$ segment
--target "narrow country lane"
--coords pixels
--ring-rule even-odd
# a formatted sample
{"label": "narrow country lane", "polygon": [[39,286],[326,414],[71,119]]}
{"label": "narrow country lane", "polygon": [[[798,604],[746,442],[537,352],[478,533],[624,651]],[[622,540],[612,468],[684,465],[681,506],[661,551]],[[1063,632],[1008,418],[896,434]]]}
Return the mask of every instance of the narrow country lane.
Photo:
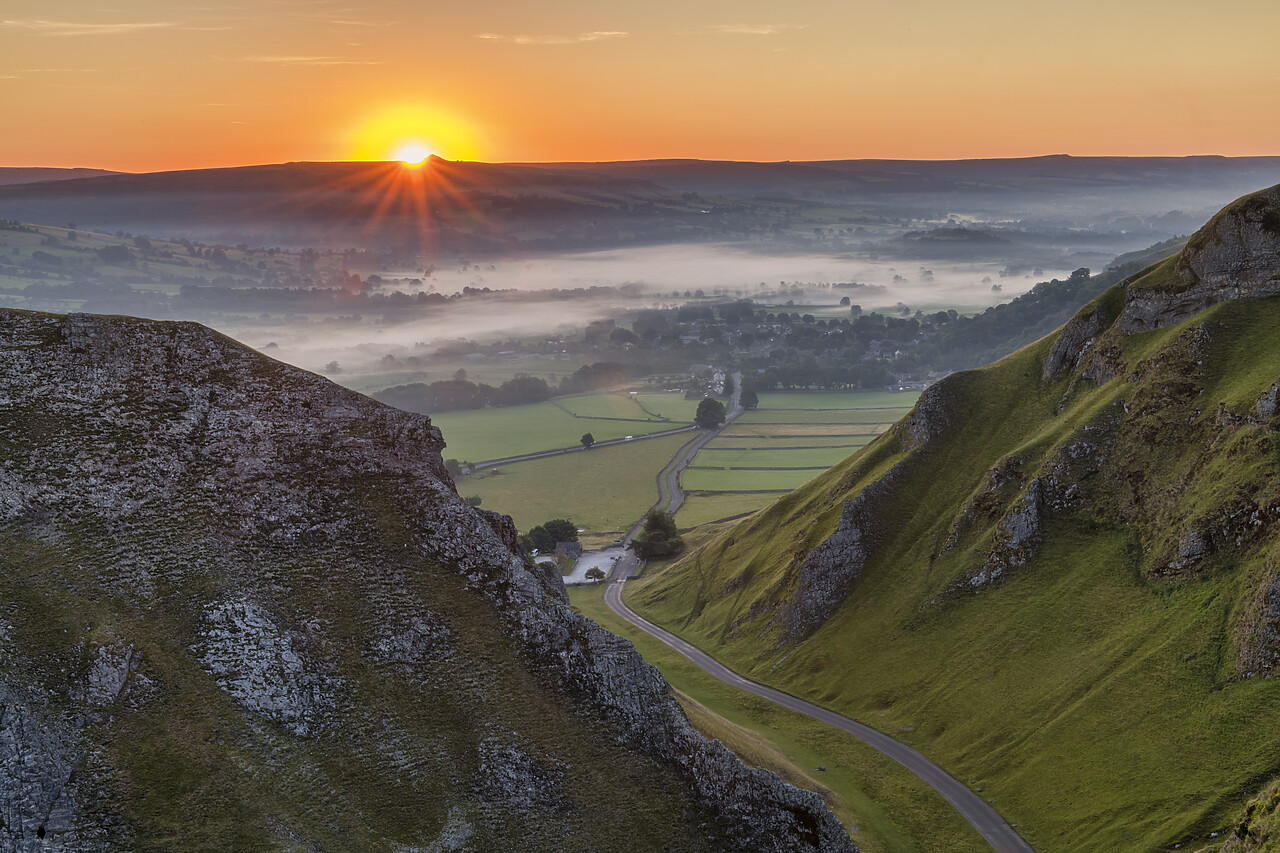
{"label": "narrow country lane", "polygon": [[721,664],[691,644],[644,619],[622,603],[622,594],[626,578],[610,581],[605,591],[605,603],[615,614],[679,652],[708,674],[727,684],[839,728],[893,759],[931,786],[951,804],[963,818],[975,828],[997,853],[1034,853],[1034,849],[988,805],[965,786],[915,750],[874,729],[814,704],[744,678]]}

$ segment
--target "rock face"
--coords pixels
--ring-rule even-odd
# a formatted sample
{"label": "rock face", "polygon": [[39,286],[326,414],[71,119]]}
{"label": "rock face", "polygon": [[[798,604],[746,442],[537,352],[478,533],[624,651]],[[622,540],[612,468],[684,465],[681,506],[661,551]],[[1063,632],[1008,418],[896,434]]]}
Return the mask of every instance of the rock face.
{"label": "rock face", "polygon": [[200,653],[201,662],[221,687],[247,709],[279,723],[295,735],[306,736],[336,724],[334,712],[343,684],[308,652],[305,632],[284,629],[260,604],[242,599],[217,602],[208,606]]}
{"label": "rock face", "polygon": [[1062,329],[1056,342],[1045,360],[1042,375],[1043,380],[1050,381],[1063,369],[1075,367],[1099,334],[1110,325],[1110,320],[1099,306],[1072,318]]}
{"label": "rock face", "polygon": [[1126,295],[1126,304],[1119,320],[1120,329],[1130,334],[1169,326],[1185,320],[1207,308],[1228,300],[1280,294],[1280,185],[1249,196],[1227,207],[1191,238],[1176,264],[1176,274],[1180,284],[1176,289],[1154,291],[1132,290]]}
{"label": "rock face", "polygon": [[[0,556],[19,573],[0,574],[0,603],[17,615],[0,648],[0,850],[80,851],[123,847],[155,830],[156,808],[129,779],[144,779],[176,804],[164,819],[191,832],[248,832],[262,849],[587,849],[621,832],[620,849],[847,851],[856,849],[819,797],[743,764],[692,728],[663,678],[629,644],[570,610],[559,576],[525,564],[510,520],[461,502],[441,461],[442,438],[427,418],[396,411],[302,371],[274,362],[196,325],[0,311]],[[625,806],[635,795],[666,816],[659,827],[598,825],[632,820]],[[604,794],[591,781],[614,771],[645,779],[637,793]],[[51,618],[67,629],[56,636],[44,631]]]}
{"label": "rock face", "polygon": [[788,640],[802,640],[823,624],[848,595],[883,535],[885,520],[884,501],[892,495],[898,481],[904,477],[904,461],[869,485],[855,498],[844,502],[837,530],[811,551],[800,566],[796,589],[786,613]]}

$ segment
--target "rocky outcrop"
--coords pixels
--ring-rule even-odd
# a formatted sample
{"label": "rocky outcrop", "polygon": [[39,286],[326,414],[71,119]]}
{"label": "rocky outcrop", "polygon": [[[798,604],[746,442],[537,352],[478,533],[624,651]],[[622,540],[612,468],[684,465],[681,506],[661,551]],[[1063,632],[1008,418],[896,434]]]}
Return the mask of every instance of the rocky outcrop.
{"label": "rocky outcrop", "polygon": [[295,735],[310,736],[334,725],[333,714],[344,686],[307,648],[317,644],[317,637],[285,628],[264,607],[255,602],[243,599],[216,602],[206,608],[206,622],[199,651],[201,661],[220,686],[247,709],[282,725]]}
{"label": "rocky outcrop", "polygon": [[1280,294],[1280,185],[1246,197],[1225,208],[1190,239],[1177,261],[1175,269],[1176,283],[1168,287],[1151,289],[1129,288],[1118,326],[1129,334],[1163,328],[1181,322],[1214,305],[1231,300]]}
{"label": "rocky outcrop", "polygon": [[[102,565],[92,582],[144,612],[170,606],[188,607],[190,660],[247,720],[265,768],[296,752],[350,742],[424,787],[457,779],[469,761],[479,767],[469,799],[452,803],[433,843],[441,849],[472,849],[508,811],[548,814],[582,796],[567,787],[573,769],[508,731],[466,756],[413,738],[392,720],[378,720],[374,741],[349,724],[373,713],[354,681],[366,668],[442,694],[484,716],[494,701],[494,676],[459,650],[463,630],[415,597],[414,566],[440,566],[492,613],[521,660],[608,736],[679,778],[702,817],[705,849],[781,851],[854,851],[847,833],[816,795],[791,787],[766,771],[745,768],[728,750],[693,730],[663,678],[632,647],[570,609],[559,576],[525,563],[509,518],[468,507],[458,496],[440,458],[443,439],[427,418],[391,409],[305,372],[272,361],[196,324],[0,311],[0,527],[62,547],[89,528]],[[44,831],[78,839],[105,820],[80,811],[65,780],[78,759],[75,732],[52,724],[6,694],[0,732],[0,803],[6,832],[36,832],[44,815],[58,817]],[[136,691],[141,708],[158,706],[130,685],[139,682],[139,638],[124,636],[89,655],[74,695],[103,714]],[[370,620],[359,635],[340,635],[327,619],[291,601],[318,572],[343,572]],[[571,821],[549,818],[540,822],[538,849],[549,849]],[[528,792],[563,775],[564,789]],[[380,555],[372,564],[345,555],[367,552]],[[238,761],[255,761],[245,745]]]}
{"label": "rocky outcrop", "polygon": [[801,641],[823,624],[849,594],[883,535],[886,516],[884,503],[891,498],[899,482],[907,477],[906,470],[914,463],[909,459],[899,463],[877,480],[869,484],[852,500],[845,500],[836,530],[809,553],[799,568],[799,577],[791,600],[786,609],[787,640]]}
{"label": "rocky outcrop", "polygon": [[72,775],[79,760],[77,733],[74,728],[33,704],[10,685],[0,681],[0,848],[17,853],[92,851],[105,849],[105,844],[93,827],[78,819],[78,787]]}
{"label": "rocky outcrop", "polygon": [[1278,401],[1280,403],[1280,381],[1276,381],[1257,400],[1255,406],[1255,413],[1262,422],[1269,422],[1276,414]]}
{"label": "rocky outcrop", "polygon": [[1075,367],[1100,333],[1109,327],[1112,318],[1107,317],[1101,307],[1095,307],[1073,317],[1062,329],[1056,342],[1045,360],[1042,372],[1042,380],[1051,381],[1064,369]]}
{"label": "rocky outcrop", "polygon": [[942,436],[953,423],[956,417],[954,401],[956,380],[949,376],[931,385],[923,392],[912,411],[893,428],[904,448],[910,450],[923,446]]}

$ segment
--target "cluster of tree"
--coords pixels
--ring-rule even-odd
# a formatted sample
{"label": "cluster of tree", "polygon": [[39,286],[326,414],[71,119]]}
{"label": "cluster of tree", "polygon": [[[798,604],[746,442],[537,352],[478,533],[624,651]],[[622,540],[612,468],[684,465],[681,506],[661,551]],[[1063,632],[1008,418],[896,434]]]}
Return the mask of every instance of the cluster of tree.
{"label": "cluster of tree", "polygon": [[[808,315],[757,312],[776,338],[780,327],[782,343],[763,354],[742,359],[743,366],[755,369],[754,388],[760,390],[807,388],[838,389],[873,389],[889,386],[900,380],[980,366],[997,359],[1055,330],[1095,296],[1176,249],[1181,243],[1171,242],[1094,277],[1086,267],[1075,270],[1067,279],[1040,283],[1027,293],[973,316],[962,316],[953,311],[897,316],[878,313],[859,314],[848,320],[816,321]],[[739,333],[739,345],[750,334]]]}
{"label": "cluster of tree", "polygon": [[590,364],[584,364],[574,373],[562,379],[559,386],[559,393],[564,394],[589,392],[618,386],[628,381],[628,369],[621,364],[614,362],[597,362]]}
{"label": "cluster of tree", "polygon": [[669,513],[654,509],[648,512],[641,533],[632,540],[631,546],[641,559],[662,559],[674,556],[682,550],[684,543],[678,532],[673,516]]}
{"label": "cluster of tree", "polygon": [[527,532],[519,536],[520,545],[528,552],[549,553],[555,550],[557,542],[579,542],[577,529],[571,520],[563,519],[553,519],[534,527]]}
{"label": "cluster of tree", "polygon": [[695,424],[702,429],[713,429],[724,423],[726,416],[726,410],[724,404],[717,400],[710,398],[705,398],[700,402],[695,414]]}
{"label": "cluster of tree", "polygon": [[518,375],[496,387],[481,383],[477,384],[462,378],[427,383],[414,383],[391,387],[373,394],[375,399],[404,410],[427,414],[451,411],[509,406],[543,401],[551,397],[554,392],[545,380],[525,374]]}
{"label": "cluster of tree", "polygon": [[[773,367],[766,368],[754,378],[755,389],[767,391],[780,389],[817,388],[828,390],[873,390],[883,388],[896,381],[897,375],[888,362],[855,360],[827,359],[820,361],[814,358],[798,359],[793,357]],[[744,391],[742,401],[744,408],[755,408],[747,405],[748,393]],[[751,399],[758,406],[758,400],[752,391]]]}

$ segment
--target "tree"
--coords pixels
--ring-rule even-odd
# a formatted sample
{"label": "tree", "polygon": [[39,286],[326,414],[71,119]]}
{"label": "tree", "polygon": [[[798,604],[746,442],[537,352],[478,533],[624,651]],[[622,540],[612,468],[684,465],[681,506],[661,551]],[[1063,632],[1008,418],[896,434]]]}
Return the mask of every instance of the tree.
{"label": "tree", "polygon": [[605,578],[605,573],[600,567],[592,567],[586,571],[585,576],[586,578],[595,582],[598,582]]}
{"label": "tree", "polygon": [[445,467],[449,474],[456,479],[461,475],[461,466],[457,459],[450,458],[444,460]]}
{"label": "tree", "polygon": [[595,440],[592,434],[589,432],[582,435],[580,442],[584,449],[589,450],[595,444]]}
{"label": "tree", "polygon": [[482,503],[482,496],[474,495],[464,498],[464,502],[468,505],[474,507],[480,507]]}
{"label": "tree", "polygon": [[740,400],[740,405],[746,409],[755,409],[759,403],[758,396],[754,389],[748,387],[744,387],[741,393]]}
{"label": "tree", "polygon": [[649,510],[642,531],[633,541],[631,546],[641,559],[660,559],[676,555],[684,546],[672,515],[658,510]]}
{"label": "tree", "polygon": [[725,421],[726,413],[724,405],[720,402],[706,397],[700,402],[695,415],[695,424],[702,429],[714,429]]}
{"label": "tree", "polygon": [[551,547],[554,547],[555,542],[578,542],[578,532],[576,526],[572,521],[565,519],[553,519],[544,523],[542,527],[551,537],[553,541]]}
{"label": "tree", "polygon": [[734,390],[734,381],[732,375],[726,374],[723,386],[725,396],[732,397]]}
{"label": "tree", "polygon": [[556,541],[543,525],[539,525],[531,529],[526,535],[527,540],[526,547],[532,546],[530,550],[535,549],[542,553],[554,551]]}

